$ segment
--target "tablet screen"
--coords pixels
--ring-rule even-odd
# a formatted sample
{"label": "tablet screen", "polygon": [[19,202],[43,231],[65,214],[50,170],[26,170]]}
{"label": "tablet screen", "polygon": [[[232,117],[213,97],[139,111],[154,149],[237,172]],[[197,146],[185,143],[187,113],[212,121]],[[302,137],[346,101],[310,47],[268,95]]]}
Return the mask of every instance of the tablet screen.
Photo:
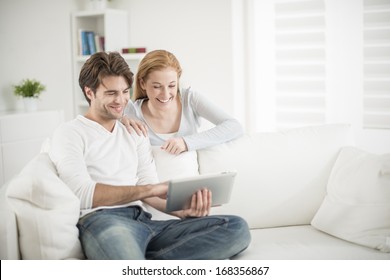
{"label": "tablet screen", "polygon": [[209,189],[212,193],[212,206],[222,205],[229,202],[236,174],[233,170],[228,172],[226,172],[211,174],[205,174],[189,178],[178,179],[170,181],[168,190],[166,211],[169,212],[186,209],[190,207],[191,198],[194,193],[201,189]]}

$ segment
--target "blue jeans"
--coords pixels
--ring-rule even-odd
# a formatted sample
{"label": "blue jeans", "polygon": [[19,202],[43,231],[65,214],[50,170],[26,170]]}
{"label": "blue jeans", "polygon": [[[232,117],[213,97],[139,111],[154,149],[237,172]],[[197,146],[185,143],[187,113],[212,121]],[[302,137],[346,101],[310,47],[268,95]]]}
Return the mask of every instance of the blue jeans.
{"label": "blue jeans", "polygon": [[164,221],[151,220],[151,215],[140,207],[136,207],[119,208],[98,210],[81,218],[78,224],[81,242],[86,258],[91,259],[180,259],[227,259],[246,249],[251,239],[247,223],[242,218],[235,216],[210,216],[199,218],[175,219]]}

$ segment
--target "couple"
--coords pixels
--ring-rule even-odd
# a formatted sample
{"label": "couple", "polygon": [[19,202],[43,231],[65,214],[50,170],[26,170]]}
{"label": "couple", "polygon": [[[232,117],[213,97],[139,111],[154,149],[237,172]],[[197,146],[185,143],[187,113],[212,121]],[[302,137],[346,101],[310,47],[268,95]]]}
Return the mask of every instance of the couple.
{"label": "couple", "polygon": [[[56,166],[60,177],[80,199],[79,235],[85,256],[89,259],[227,259],[241,252],[249,245],[250,235],[247,223],[240,217],[227,215],[219,216],[208,216],[213,195],[206,189],[193,194],[190,208],[170,213],[180,218],[164,221],[154,221],[142,205],[145,203],[161,211],[165,210],[168,185],[158,181],[155,165],[151,151],[151,145],[159,145],[168,152],[176,154],[183,152],[202,148],[234,139],[242,134],[241,126],[222,111],[191,90],[179,91],[179,80],[181,73],[179,62],[171,53],[164,51],[154,51],[147,54],[141,62],[136,78],[135,103],[130,102],[130,89],[133,83],[133,75],[124,59],[117,53],[97,53],[91,56],[81,69],[79,80],[80,86],[89,104],[89,108],[86,114],[60,126],[53,135],[50,157]],[[201,116],[216,124],[214,128],[201,133],[196,133],[196,126]],[[139,134],[146,133],[146,128],[134,119],[139,118],[148,125],[147,138]],[[122,118],[125,110],[131,118]]]}

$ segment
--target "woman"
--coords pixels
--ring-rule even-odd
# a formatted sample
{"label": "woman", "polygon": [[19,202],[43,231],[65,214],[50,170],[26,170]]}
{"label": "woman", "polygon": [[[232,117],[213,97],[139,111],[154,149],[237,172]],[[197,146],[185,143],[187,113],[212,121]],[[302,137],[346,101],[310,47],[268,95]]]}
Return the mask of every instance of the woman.
{"label": "woman", "polygon": [[[133,99],[135,103],[129,102],[122,121],[128,128],[133,127],[139,134],[141,129],[145,135],[145,129],[135,119],[140,120],[146,124],[150,140],[152,146],[158,146],[172,154],[179,154],[183,152],[205,148],[235,139],[243,135],[243,129],[239,122],[226,113],[202,95],[189,88],[180,90],[179,83],[182,72],[180,63],[172,53],[164,50],[157,50],[148,53],[141,61],[137,73]],[[216,125],[214,127],[202,132],[198,132],[201,117]]]}

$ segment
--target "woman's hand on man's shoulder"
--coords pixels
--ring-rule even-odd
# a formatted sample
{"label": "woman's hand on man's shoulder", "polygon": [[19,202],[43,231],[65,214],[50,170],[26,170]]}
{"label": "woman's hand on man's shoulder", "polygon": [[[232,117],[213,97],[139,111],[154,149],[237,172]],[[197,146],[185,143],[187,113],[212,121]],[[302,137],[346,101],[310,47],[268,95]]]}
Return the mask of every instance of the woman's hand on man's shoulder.
{"label": "woman's hand on man's shoulder", "polygon": [[137,119],[134,119],[127,117],[125,114],[121,119],[122,124],[125,125],[126,128],[129,133],[132,133],[132,129],[140,136],[142,135],[146,137],[148,136],[148,129],[147,125],[143,122]]}

